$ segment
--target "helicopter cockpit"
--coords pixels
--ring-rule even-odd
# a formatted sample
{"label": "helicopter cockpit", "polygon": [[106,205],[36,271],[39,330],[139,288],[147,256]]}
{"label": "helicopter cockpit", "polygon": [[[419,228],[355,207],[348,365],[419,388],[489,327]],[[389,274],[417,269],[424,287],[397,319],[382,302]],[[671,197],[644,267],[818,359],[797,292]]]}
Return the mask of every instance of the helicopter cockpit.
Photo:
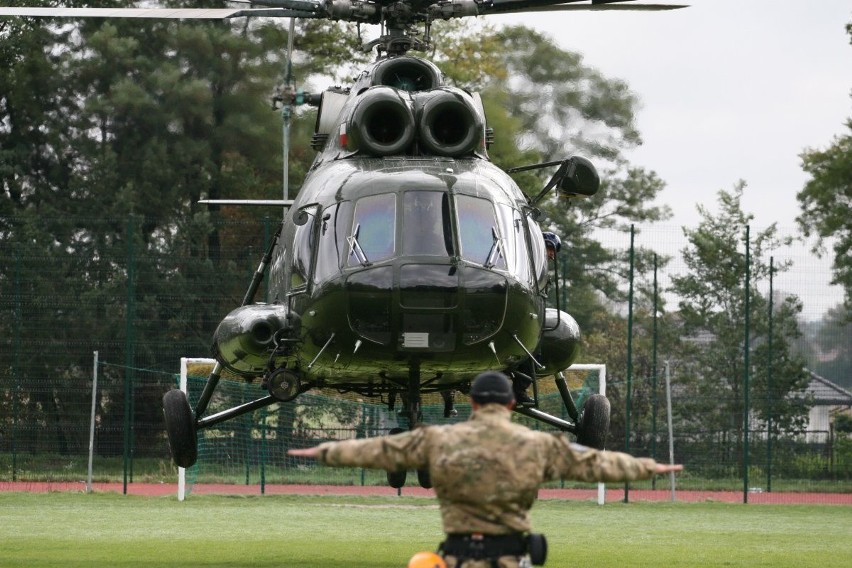
{"label": "helicopter cockpit", "polygon": [[298,227],[294,235],[292,268],[288,289],[295,290],[308,287],[321,287],[339,275],[400,260],[430,264],[467,265],[502,273],[528,288],[542,287],[546,278],[546,259],[542,234],[536,222],[526,216],[517,205],[492,198],[498,191],[484,191],[479,187],[479,195],[436,188],[405,188],[401,190],[367,194],[352,200],[339,201],[323,207],[315,203],[303,209],[305,218],[312,220]]}

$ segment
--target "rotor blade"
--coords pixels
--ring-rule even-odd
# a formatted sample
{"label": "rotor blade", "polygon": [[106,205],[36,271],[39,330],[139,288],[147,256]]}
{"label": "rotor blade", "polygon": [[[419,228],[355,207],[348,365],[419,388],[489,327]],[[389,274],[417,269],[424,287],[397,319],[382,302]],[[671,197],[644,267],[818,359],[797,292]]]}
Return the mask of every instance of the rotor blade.
{"label": "rotor blade", "polygon": [[0,7],[0,17],[7,16],[55,17],[72,18],[134,18],[157,19],[196,19],[219,20],[240,17],[254,16],[261,17],[283,17],[314,18],[325,17],[317,11],[298,10],[283,8],[239,9],[201,9],[187,8],[179,9],[157,8],[44,8],[22,7]]}
{"label": "rotor blade", "polygon": [[219,205],[248,206],[279,206],[288,207],[293,204],[293,200],[251,199],[199,199],[198,204]]}
{"label": "rotor blade", "polygon": [[479,8],[479,14],[490,14],[553,11],[584,11],[607,10],[636,11],[654,11],[678,9],[688,7],[688,5],[678,4],[633,4],[631,0],[592,0],[591,4],[584,0],[493,0],[490,4],[484,5]]}

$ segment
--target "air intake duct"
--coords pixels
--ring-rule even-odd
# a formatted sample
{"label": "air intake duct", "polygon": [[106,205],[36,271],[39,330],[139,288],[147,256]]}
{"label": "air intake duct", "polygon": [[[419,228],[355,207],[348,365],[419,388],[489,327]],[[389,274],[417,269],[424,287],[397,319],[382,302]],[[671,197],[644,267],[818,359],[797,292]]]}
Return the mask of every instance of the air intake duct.
{"label": "air intake duct", "polygon": [[472,97],[461,89],[445,87],[417,94],[417,101],[420,131],[419,141],[422,153],[451,157],[458,157],[471,154],[479,149],[484,149],[484,127],[482,115],[478,111]]}
{"label": "air intake duct", "polygon": [[396,89],[386,86],[376,86],[369,89],[363,93],[347,121],[343,124],[340,132],[342,145],[351,150],[374,156],[386,156],[403,154],[412,143],[415,136],[415,121],[409,101]]}

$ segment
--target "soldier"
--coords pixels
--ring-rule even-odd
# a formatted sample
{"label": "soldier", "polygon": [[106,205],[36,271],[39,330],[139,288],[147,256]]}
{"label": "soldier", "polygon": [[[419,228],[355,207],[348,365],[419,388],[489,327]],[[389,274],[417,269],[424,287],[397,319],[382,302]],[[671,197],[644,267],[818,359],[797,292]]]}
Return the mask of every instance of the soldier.
{"label": "soldier", "polygon": [[586,481],[626,481],[646,479],[658,474],[682,470],[682,466],[659,464],[652,459],[636,458],[624,453],[594,450],[571,442],[563,435],[534,431],[511,421],[511,411],[515,403],[511,382],[501,372],[489,371],[478,375],[469,389],[473,411],[470,421],[447,426],[427,426],[391,436],[326,443],[311,448],[290,450],[289,455],[316,459],[324,465],[363,467],[399,471],[409,469],[428,469],[439,504],[446,538],[438,550],[449,568],[517,568],[530,563],[530,511],[541,483],[562,478]]}

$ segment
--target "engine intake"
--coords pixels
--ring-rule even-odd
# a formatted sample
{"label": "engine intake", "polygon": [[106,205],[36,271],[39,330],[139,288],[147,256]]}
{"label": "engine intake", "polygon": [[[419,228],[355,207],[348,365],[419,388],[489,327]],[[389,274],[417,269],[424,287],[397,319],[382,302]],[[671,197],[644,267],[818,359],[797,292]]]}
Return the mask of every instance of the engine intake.
{"label": "engine intake", "polygon": [[386,86],[377,86],[369,89],[364,93],[344,126],[345,139],[343,144],[350,150],[357,150],[374,156],[386,156],[403,154],[412,143],[415,136],[415,121],[409,104],[396,89]]}
{"label": "engine intake", "polygon": [[484,149],[484,125],[482,116],[478,111],[472,97],[460,89],[448,88],[442,88],[423,93],[418,93],[417,98],[419,113],[419,140],[422,150],[427,153],[450,157],[458,157],[471,154],[478,149]]}

